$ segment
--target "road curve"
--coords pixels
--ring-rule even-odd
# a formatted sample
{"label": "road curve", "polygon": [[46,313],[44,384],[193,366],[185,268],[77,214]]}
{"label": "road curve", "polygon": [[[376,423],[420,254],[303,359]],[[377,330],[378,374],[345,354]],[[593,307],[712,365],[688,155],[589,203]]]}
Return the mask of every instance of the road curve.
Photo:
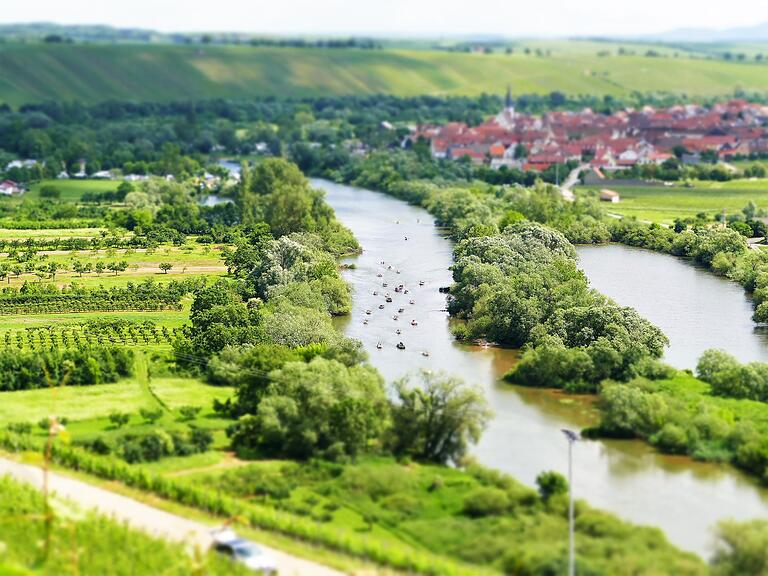
{"label": "road curve", "polygon": [[[125,522],[129,525],[157,537],[172,541],[196,545],[206,550],[211,545],[210,526],[169,513],[129,498],[69,477],[54,473],[49,473],[49,488],[58,496],[74,502],[86,510],[92,510]],[[260,544],[261,548],[273,557],[278,564],[280,576],[342,576],[343,573],[314,562],[300,558]],[[16,462],[5,458],[0,458],[0,476],[8,476],[42,490],[43,472],[41,468]]]}

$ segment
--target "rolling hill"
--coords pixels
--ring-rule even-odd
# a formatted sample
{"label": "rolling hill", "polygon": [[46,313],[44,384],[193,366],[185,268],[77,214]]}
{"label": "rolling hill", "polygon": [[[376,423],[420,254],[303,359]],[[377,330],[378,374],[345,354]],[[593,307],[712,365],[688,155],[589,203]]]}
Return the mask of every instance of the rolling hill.
{"label": "rolling hill", "polygon": [[[635,55],[616,56],[616,46],[607,43],[579,44],[570,50],[566,42],[555,43],[550,56],[537,56],[516,48],[515,53],[473,54],[425,50],[304,49],[240,46],[163,45],[141,44],[28,44],[8,42],[0,45],[0,101],[13,105],[50,100],[97,102],[111,99],[153,101],[264,96],[312,96],[363,93],[389,93],[397,95],[501,93],[509,83],[516,93],[546,93],[556,90],[573,94],[583,93],[625,95],[635,91],[664,91],[706,96],[728,95],[738,88],[750,91],[768,91],[768,64],[691,58],[684,52],[677,58],[666,48],[667,57],[644,57],[646,46]],[[610,56],[598,56],[597,51],[614,48]]]}

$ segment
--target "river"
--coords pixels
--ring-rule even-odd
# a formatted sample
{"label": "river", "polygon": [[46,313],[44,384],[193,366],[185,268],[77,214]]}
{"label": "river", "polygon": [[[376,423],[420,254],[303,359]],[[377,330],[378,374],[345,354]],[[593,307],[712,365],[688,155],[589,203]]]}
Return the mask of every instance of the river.
{"label": "river", "polygon": [[[342,222],[351,229],[365,250],[361,255],[348,261],[356,266],[344,273],[353,290],[353,314],[338,321],[345,333],[363,342],[372,362],[389,382],[419,368],[445,371],[482,386],[495,414],[473,455],[483,464],[506,472],[532,487],[541,470],[567,471],[567,444],[560,429],[585,427],[595,422],[597,416],[588,398],[573,397],[549,391],[512,387],[499,379],[515,362],[514,350],[463,345],[456,342],[450,334],[445,295],[437,289],[451,284],[452,243],[434,224],[432,217],[424,210],[379,193],[313,179],[313,185],[326,191],[326,197]],[[676,545],[706,556],[711,552],[713,525],[721,518],[747,519],[768,514],[768,492],[758,487],[757,483],[729,466],[698,463],[687,458],[662,456],[640,441],[579,441],[574,452],[574,489],[576,496],[634,522],[661,527]],[[666,281],[667,295],[690,287]],[[410,293],[395,293],[393,288],[402,283]],[[384,303],[384,293],[388,291],[394,302]],[[743,294],[735,291],[729,297],[743,300]],[[405,351],[395,348],[400,340],[406,345]]]}
{"label": "river", "polygon": [[725,348],[741,361],[768,361],[768,335],[763,327],[756,327],[751,318],[753,307],[751,300],[739,284],[717,276],[703,268],[681,259],[643,249],[618,245],[578,247],[580,266],[590,280],[592,286],[621,304],[635,308],[639,313],[659,327],[670,338],[670,345],[665,354],[665,361],[678,368],[695,368],[698,359],[705,350],[712,348]]}

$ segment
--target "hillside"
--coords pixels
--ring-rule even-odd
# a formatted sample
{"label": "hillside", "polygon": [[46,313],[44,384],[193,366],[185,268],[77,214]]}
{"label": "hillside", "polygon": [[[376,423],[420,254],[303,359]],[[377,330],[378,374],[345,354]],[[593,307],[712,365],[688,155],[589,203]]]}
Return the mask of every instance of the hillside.
{"label": "hillside", "polygon": [[611,56],[598,57],[596,52],[581,46],[570,51],[560,43],[546,56],[527,55],[519,48],[512,54],[472,54],[417,50],[294,49],[241,46],[199,46],[124,44],[59,45],[0,43],[0,101],[15,105],[52,99],[94,102],[111,99],[156,101],[224,97],[241,98],[255,96],[310,96],[359,93],[392,93],[398,95],[435,94],[478,94],[482,92],[502,92],[509,83],[517,93],[546,93],[553,91],[622,95],[637,91],[666,91],[700,95],[729,95],[738,87],[749,91],[768,90],[768,68],[762,63],[665,57],[626,56],[615,56],[616,45],[602,44],[603,49],[614,49]]}

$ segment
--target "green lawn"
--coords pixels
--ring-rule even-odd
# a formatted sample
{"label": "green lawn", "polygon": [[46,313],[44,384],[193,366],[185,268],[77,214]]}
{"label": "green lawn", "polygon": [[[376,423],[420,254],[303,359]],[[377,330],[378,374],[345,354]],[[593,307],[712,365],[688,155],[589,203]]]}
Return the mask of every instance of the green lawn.
{"label": "green lawn", "polygon": [[[11,422],[36,422],[52,414],[67,418],[71,421],[88,421],[80,424],[70,425],[74,431],[102,429],[108,426],[107,416],[114,411],[136,414],[142,408],[156,408],[157,402],[148,392],[144,384],[134,378],[113,384],[8,392],[0,392],[0,428]],[[232,389],[223,387],[210,387],[199,380],[174,377],[152,377],[151,385],[157,396],[173,410],[184,405],[202,406],[209,413],[214,398],[224,400],[232,395]],[[135,423],[140,423],[140,416],[134,416]]]}
{"label": "green lawn", "polygon": [[74,228],[52,229],[14,229],[0,228],[0,239],[9,240],[45,237],[46,238],[90,238],[98,236],[103,229],[99,228]]}
{"label": "green lawn", "polygon": [[[703,95],[730,95],[737,87],[751,92],[768,90],[768,68],[765,64],[689,58],[685,50],[659,49],[669,55],[662,58],[646,57],[640,46],[632,56],[616,56],[618,44],[568,42],[532,44],[533,52],[525,54],[523,43],[510,56],[501,52],[485,55],[409,49],[360,50],[352,49],[302,49],[238,46],[203,46],[119,44],[82,44],[68,45],[20,44],[10,42],[0,46],[0,93],[3,101],[13,105],[56,98],[66,101],[94,102],[108,100],[159,101],[178,100],[180,94],[189,99],[267,96],[306,96],[389,93],[398,95],[502,93],[509,83],[517,93],[547,93],[557,90],[572,94],[582,93],[628,95],[633,91],[661,91]],[[609,49],[614,55],[600,58],[597,52]],[[535,48],[542,49],[542,56],[536,55]]]}
{"label": "green lawn", "polygon": [[181,327],[189,318],[189,302],[186,302],[182,310],[167,310],[147,312],[124,311],[110,312],[88,312],[42,315],[0,315],[0,332],[45,326],[53,324],[67,324],[83,322],[96,319],[103,320],[125,320],[133,322],[141,322],[150,320],[159,326],[166,326],[170,328]]}
{"label": "green lawn", "polygon": [[78,202],[85,192],[99,192],[115,191],[120,183],[119,181],[101,180],[45,180],[39,183],[32,185],[28,193],[23,198],[38,199],[40,188],[44,186],[55,186],[61,190],[61,201]]}
{"label": "green lawn", "polygon": [[[752,200],[760,207],[768,208],[768,179],[750,180],[745,179],[726,182],[695,182],[693,187],[689,188],[678,185],[672,187],[660,186],[610,186],[621,194],[621,201],[616,204],[605,204],[606,208],[609,212],[655,222],[671,223],[677,218],[695,217],[699,212],[704,212],[711,216],[724,210],[728,213],[738,212]],[[602,186],[578,187],[576,193],[599,190]]]}

